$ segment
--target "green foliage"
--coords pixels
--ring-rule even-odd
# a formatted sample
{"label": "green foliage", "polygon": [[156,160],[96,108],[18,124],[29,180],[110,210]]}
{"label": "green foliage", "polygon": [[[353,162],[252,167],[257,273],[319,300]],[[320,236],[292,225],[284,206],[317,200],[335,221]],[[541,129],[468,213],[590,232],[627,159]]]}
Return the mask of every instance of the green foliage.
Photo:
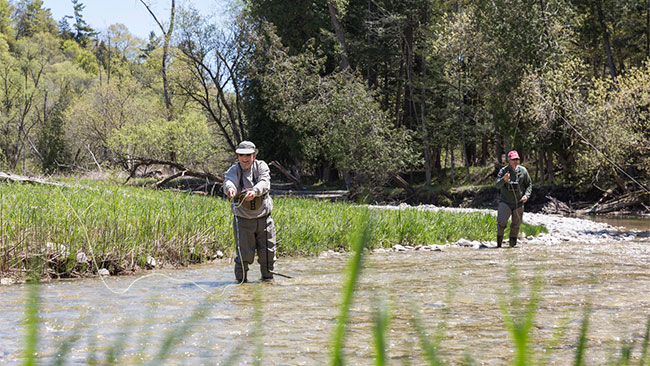
{"label": "green foliage", "polygon": [[530,96],[524,105],[533,124],[531,130],[534,144],[549,150],[557,152],[569,166],[570,176],[576,176],[580,181],[597,182],[622,173],[615,168],[614,163],[624,170],[635,168],[644,174],[650,173],[650,164],[648,146],[650,91],[647,86],[650,81],[650,67],[634,68],[613,83],[610,79],[588,80],[588,67],[579,61],[567,59],[547,71],[529,75],[524,84],[524,95]]}
{"label": "green foliage", "polygon": [[11,3],[7,0],[0,0],[0,39],[5,40],[5,41],[14,37],[15,33],[12,23],[11,16],[12,8]]}
{"label": "green foliage", "polygon": [[83,18],[82,12],[85,7],[79,0],[71,0],[73,5],[75,22],[73,26],[75,31],[74,37],[77,42],[83,46],[87,45],[91,37],[96,33],[86,22]]}
{"label": "green foliage", "polygon": [[110,148],[119,155],[127,156],[146,157],[161,160],[169,160],[170,156],[174,156],[176,160],[183,163],[189,167],[207,167],[216,149],[214,145],[215,138],[212,134],[204,114],[198,112],[195,112],[180,116],[175,120],[160,118],[139,123],[133,123],[127,124],[113,131],[108,141]]}
{"label": "green foliage", "polygon": [[43,7],[43,0],[20,0],[16,5],[15,23],[16,21],[16,38],[28,38],[42,32],[49,33],[53,35],[57,33],[57,26],[52,17],[50,9]]}
{"label": "green foliage", "polygon": [[66,123],[65,127],[69,145],[75,150],[85,152],[92,151],[96,159],[100,161],[112,160],[114,157],[110,149],[109,138],[122,127],[130,125],[137,125],[146,121],[162,117],[160,106],[154,103],[153,96],[139,92],[139,87],[133,79],[125,79],[120,83],[112,83],[104,86],[97,85],[93,87],[76,100],[74,104],[66,111],[65,117]]}
{"label": "green foliage", "polygon": [[80,44],[73,40],[66,40],[61,47],[61,49],[68,58],[72,60],[87,73],[92,74],[97,74],[99,70],[99,66],[96,58],[92,51],[84,47],[80,46]]}
{"label": "green foliage", "polygon": [[[258,75],[265,97],[269,102],[267,111],[275,119],[294,128],[300,135],[299,142],[307,158],[314,160],[322,158],[333,163],[336,168],[342,171],[358,172],[358,179],[364,182],[380,181],[405,168],[408,163],[413,163],[415,154],[410,146],[411,135],[406,130],[394,127],[375,99],[375,95],[364,85],[358,76],[344,71],[323,77],[319,75],[324,59],[317,57],[313,51],[307,51],[297,56],[288,56],[285,51],[277,46],[270,51],[270,59],[265,71]],[[272,40],[274,34],[269,34]]]}

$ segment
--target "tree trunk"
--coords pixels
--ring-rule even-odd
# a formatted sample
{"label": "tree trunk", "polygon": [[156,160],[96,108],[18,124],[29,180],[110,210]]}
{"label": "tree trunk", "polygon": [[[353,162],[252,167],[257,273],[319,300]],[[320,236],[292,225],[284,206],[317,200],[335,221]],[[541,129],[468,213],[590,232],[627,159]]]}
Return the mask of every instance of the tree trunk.
{"label": "tree trunk", "polygon": [[413,36],[413,27],[410,18],[408,18],[404,33],[403,53],[406,65],[405,69],[406,75],[406,87],[404,91],[403,114],[403,121],[405,126],[410,129],[414,128],[418,124],[414,124],[414,120],[416,117],[414,95],[413,85],[414,65],[413,59],[414,61],[413,45],[414,41]]}
{"label": "tree trunk", "polygon": [[496,141],[496,147],[495,151],[497,159],[497,161],[499,165],[503,164],[503,159],[502,159],[504,154],[503,145],[503,139],[500,132],[499,131],[498,127],[498,123],[495,118],[494,122]]}
{"label": "tree trunk", "polygon": [[400,66],[398,74],[396,81],[397,81],[397,87],[395,99],[395,126],[400,128],[402,121],[402,117],[401,119],[402,114],[400,112],[402,92],[402,78],[404,66],[404,57],[402,53],[400,60]]}
{"label": "tree trunk", "polygon": [[487,136],[483,135],[481,142],[481,159],[480,157],[481,166],[485,166],[487,164],[488,148],[488,140]]}
{"label": "tree trunk", "polygon": [[650,56],[650,0],[647,0],[646,11],[646,58]]}
{"label": "tree trunk", "polygon": [[175,11],[175,0],[171,0],[170,21],[168,28],[166,30],[161,22],[157,18],[149,6],[144,0],[139,0],[145,7],[159,27],[164,37],[163,50],[162,65],[163,92],[165,104],[167,111],[167,116],[168,120],[172,120],[172,106],[170,98],[168,76],[167,74],[169,54],[169,48],[174,27]]}
{"label": "tree trunk", "polygon": [[340,22],[340,13],[337,5],[336,0],[329,0],[327,2],[331,20],[338,42],[342,49],[341,56],[341,66],[343,70],[348,70],[350,66],[349,60],[347,52],[347,46],[344,33],[343,28]]}
{"label": "tree trunk", "polygon": [[537,170],[540,177],[541,186],[545,184],[544,156],[544,153],[540,150],[537,155],[538,163]]}
{"label": "tree trunk", "polygon": [[455,173],[454,168],[455,168],[454,161],[454,152],[453,147],[448,148],[450,149],[450,183],[453,184],[455,179],[454,174]]}
{"label": "tree trunk", "polygon": [[546,162],[548,181],[549,179],[549,184],[553,184],[555,179],[554,178],[554,170],[553,153],[551,152],[547,152],[546,154],[547,164]]}
{"label": "tree trunk", "polygon": [[598,21],[601,29],[603,39],[605,54],[606,52],[607,62],[612,80],[616,79],[617,73],[614,63],[611,47],[609,33],[606,26],[602,7],[602,0],[597,0],[595,4]]}
{"label": "tree trunk", "polygon": [[421,110],[421,115],[422,137],[424,145],[425,167],[425,182],[427,186],[431,186],[431,160],[429,144],[428,136],[428,132],[425,119],[425,103],[426,97],[424,80],[426,79],[426,60],[424,56],[422,56],[422,63],[423,67],[422,71]]}

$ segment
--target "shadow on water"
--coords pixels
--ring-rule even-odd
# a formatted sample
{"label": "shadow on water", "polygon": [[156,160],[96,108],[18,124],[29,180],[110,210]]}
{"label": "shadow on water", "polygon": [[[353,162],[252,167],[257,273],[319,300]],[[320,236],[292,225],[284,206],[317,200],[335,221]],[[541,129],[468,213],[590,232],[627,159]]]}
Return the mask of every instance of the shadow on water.
{"label": "shadow on water", "polygon": [[233,280],[229,281],[196,281],[184,283],[181,284],[180,287],[185,288],[193,288],[199,290],[201,289],[196,285],[198,285],[204,288],[222,288],[231,285],[237,285],[238,283]]}

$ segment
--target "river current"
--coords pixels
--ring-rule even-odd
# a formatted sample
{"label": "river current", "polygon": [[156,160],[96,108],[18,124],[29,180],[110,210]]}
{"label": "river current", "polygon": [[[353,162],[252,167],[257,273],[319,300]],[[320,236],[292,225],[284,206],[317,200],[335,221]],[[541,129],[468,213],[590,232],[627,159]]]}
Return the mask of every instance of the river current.
{"label": "river current", "polygon": [[[387,304],[391,318],[387,340],[387,352],[391,364],[421,365],[426,363],[413,321],[416,313],[432,337],[444,322],[440,358],[457,365],[470,356],[479,364],[508,364],[512,360],[514,346],[506,327],[500,304],[511,299],[512,270],[521,283],[523,296],[527,297],[535,277],[542,278],[541,296],[532,334],[534,359],[546,358],[553,364],[572,365],[585,308],[591,306],[586,355],[588,364],[605,364],[608,360],[618,358],[623,345],[633,345],[632,358],[638,358],[650,312],[650,241],[590,243],[570,242],[553,245],[526,245],[513,249],[492,249],[448,248],[438,252],[415,251],[367,254],[352,307],[345,343],[345,360],[352,365],[373,365],[373,313],[378,303]],[[320,365],[329,363],[331,344],[340,302],[347,255],[330,255],[318,258],[279,258],[277,271],[293,276],[289,279],[279,277],[271,284],[259,283],[259,266],[253,266],[249,274],[252,283],[235,286],[231,263],[219,263],[180,270],[159,271],[175,280],[158,276],[145,278],[133,284],[138,277],[112,277],[103,282],[97,279],[52,282],[41,286],[41,323],[38,350],[43,360],[52,361],[66,340],[76,337],[66,358],[74,363],[86,363],[90,354],[102,359],[119,342],[125,342],[121,365],[152,359],[171,330],[180,328],[207,295],[197,284],[213,294],[205,314],[172,350],[166,365],[224,364],[232,356],[236,365],[254,364],[258,356],[262,365]],[[22,323],[27,295],[26,285],[0,286],[0,364],[20,364],[25,332]],[[130,291],[118,295],[108,289],[123,290],[132,284]]]}

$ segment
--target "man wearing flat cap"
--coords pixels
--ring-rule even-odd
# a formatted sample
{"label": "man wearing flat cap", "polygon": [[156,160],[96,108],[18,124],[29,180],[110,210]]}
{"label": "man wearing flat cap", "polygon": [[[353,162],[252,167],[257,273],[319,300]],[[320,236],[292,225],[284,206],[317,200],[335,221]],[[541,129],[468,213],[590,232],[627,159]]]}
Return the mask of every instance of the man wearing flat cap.
{"label": "man wearing flat cap", "polygon": [[238,162],[229,168],[224,177],[223,191],[229,199],[233,200],[232,211],[234,216],[233,225],[235,238],[237,245],[234,271],[236,280],[240,283],[247,282],[247,273],[249,265],[253,263],[256,251],[263,281],[272,281],[275,258],[275,249],[276,237],[274,224],[271,214],[273,206],[272,200],[269,194],[270,186],[270,173],[268,165],[263,160],[256,160],[258,151],[253,143],[249,141],[241,141],[236,150]]}
{"label": "man wearing flat cap", "polygon": [[497,213],[497,247],[501,247],[506,226],[508,220],[512,215],[509,237],[509,247],[516,247],[519,230],[523,219],[524,206],[531,194],[532,190],[532,183],[527,169],[518,164],[520,159],[517,151],[513,150],[507,154],[508,164],[499,171],[496,182],[496,186],[499,190],[499,201]]}

